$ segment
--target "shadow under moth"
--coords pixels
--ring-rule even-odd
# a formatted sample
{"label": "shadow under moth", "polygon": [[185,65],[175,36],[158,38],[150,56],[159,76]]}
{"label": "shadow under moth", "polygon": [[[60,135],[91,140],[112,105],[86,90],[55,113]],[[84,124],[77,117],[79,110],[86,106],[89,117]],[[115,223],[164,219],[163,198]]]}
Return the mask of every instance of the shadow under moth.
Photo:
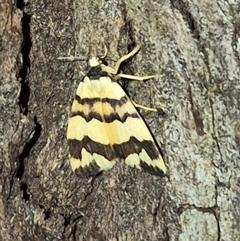
{"label": "shadow under moth", "polygon": [[122,88],[115,80],[122,78],[137,80],[146,80],[155,77],[154,75],[141,77],[118,73],[121,64],[136,54],[139,50],[141,46],[137,45],[130,53],[124,56],[117,61],[114,68],[105,65],[103,61],[107,54],[106,48],[104,57],[95,57],[90,59],[90,69],[78,86],[72,107],[67,129],[67,138],[69,149],[69,156],[71,168],[79,175],[84,176],[88,176],[96,174],[101,171],[111,169],[117,161],[123,160],[125,164],[144,170],[154,175],[165,175],[166,169],[163,159],[155,142],[144,122],[135,108],[135,103],[131,101]]}

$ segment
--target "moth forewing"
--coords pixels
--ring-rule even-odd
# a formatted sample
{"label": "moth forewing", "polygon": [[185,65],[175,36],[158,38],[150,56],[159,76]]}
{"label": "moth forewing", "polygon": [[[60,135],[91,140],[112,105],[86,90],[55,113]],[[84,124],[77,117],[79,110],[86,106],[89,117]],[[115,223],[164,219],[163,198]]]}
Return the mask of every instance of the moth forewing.
{"label": "moth forewing", "polygon": [[138,45],[133,51],[118,60],[114,68],[104,65],[101,59],[97,58],[93,58],[89,60],[90,68],[87,74],[79,85],[72,105],[67,131],[67,137],[69,148],[69,153],[70,163],[73,170],[80,174],[89,175],[95,174],[101,171],[111,169],[118,159],[123,160],[125,164],[141,169],[143,169],[154,175],[164,175],[166,172],[166,167],[155,142],[144,122],[138,113],[132,102],[118,83],[114,82],[114,78],[122,77],[135,80],[143,80],[152,78],[154,75],[142,77],[120,74],[118,74],[121,63],[136,54],[140,48]]}

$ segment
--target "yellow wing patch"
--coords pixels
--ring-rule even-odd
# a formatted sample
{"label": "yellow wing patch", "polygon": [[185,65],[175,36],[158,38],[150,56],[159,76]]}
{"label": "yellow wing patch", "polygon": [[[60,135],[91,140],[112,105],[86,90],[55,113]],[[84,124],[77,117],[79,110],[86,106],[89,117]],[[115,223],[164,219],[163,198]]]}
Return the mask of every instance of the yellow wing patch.
{"label": "yellow wing patch", "polygon": [[[117,74],[121,63],[135,54],[141,48],[139,46],[127,55],[122,57],[116,64],[114,69],[104,65],[100,59],[95,58],[90,61],[91,67],[87,75],[79,85],[71,109],[71,113],[68,124],[67,137],[69,148],[69,156],[72,169],[81,175],[93,175],[103,170],[107,170],[113,167],[117,159],[122,159],[128,165],[143,169],[155,175],[162,175],[166,173],[166,167],[158,149],[148,129],[135,108],[133,104],[119,84],[113,81],[115,76],[116,79],[123,76],[122,74]],[[153,76],[140,77],[124,75],[125,78],[140,79],[142,80],[152,78]]]}

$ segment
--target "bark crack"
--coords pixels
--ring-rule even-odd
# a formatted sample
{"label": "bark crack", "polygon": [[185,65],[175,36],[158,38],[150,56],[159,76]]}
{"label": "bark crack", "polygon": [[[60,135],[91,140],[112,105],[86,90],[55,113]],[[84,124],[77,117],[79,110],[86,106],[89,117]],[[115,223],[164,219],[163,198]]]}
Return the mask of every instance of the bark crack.
{"label": "bark crack", "polygon": [[28,74],[30,67],[30,61],[29,56],[32,45],[32,43],[30,33],[30,28],[31,16],[23,12],[24,6],[24,4],[22,0],[18,0],[17,3],[17,7],[21,10],[23,11],[22,24],[22,28],[23,40],[21,52],[22,56],[22,67],[19,72],[20,81],[21,85],[21,89],[19,97],[18,106],[19,104],[21,112],[24,116],[28,114],[28,103],[30,94],[30,90],[28,82]]}

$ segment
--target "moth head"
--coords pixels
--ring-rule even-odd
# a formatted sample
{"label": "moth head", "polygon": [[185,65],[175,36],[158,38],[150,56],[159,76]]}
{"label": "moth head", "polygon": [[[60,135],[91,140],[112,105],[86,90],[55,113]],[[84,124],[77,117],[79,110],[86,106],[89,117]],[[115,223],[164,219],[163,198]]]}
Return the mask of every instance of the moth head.
{"label": "moth head", "polygon": [[92,57],[89,61],[90,68],[91,67],[96,67],[102,64],[106,64],[105,61],[104,61],[108,53],[108,51],[106,45],[104,45],[104,54],[101,56],[96,57]]}
{"label": "moth head", "polygon": [[90,68],[91,67],[95,67],[101,64],[101,60],[97,57],[92,57],[89,61]]}

